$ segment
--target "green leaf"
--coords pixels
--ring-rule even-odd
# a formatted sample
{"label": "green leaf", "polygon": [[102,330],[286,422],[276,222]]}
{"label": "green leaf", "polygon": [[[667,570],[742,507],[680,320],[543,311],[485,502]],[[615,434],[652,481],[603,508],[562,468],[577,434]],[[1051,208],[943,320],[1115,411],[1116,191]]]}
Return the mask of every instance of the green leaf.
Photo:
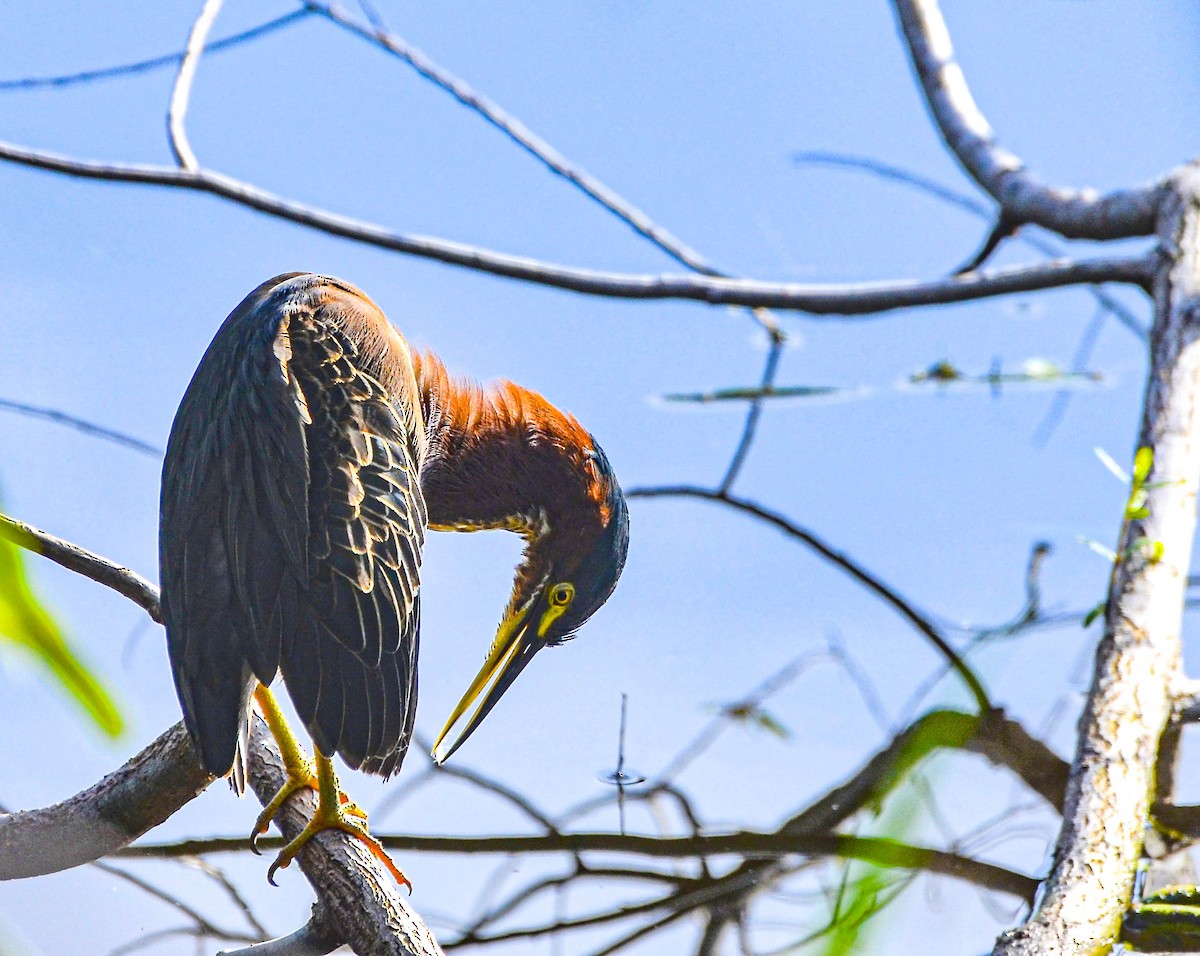
{"label": "green leaf", "polygon": [[1144,446],[1138,449],[1135,455],[1133,474],[1133,479],[1136,487],[1144,484],[1150,473],[1153,463],[1153,450],[1149,447]]}
{"label": "green leaf", "polygon": [[1135,487],[1131,493],[1126,506],[1126,515],[1133,518],[1137,512],[1144,512],[1144,515],[1138,515],[1139,517],[1148,515],[1148,511],[1144,506],[1148,498],[1148,493],[1146,489],[1142,487]]}
{"label": "green leaf", "polygon": [[56,622],[35,596],[28,580],[21,548],[0,537],[0,635],[23,649],[46,667],[61,686],[88,715],[101,731],[110,737],[118,737],[124,728],[123,718],[112,698],[99,681],[76,656]]}
{"label": "green leaf", "polygon": [[758,713],[755,718],[756,724],[762,729],[784,740],[789,739],[791,735],[787,727],[771,714],[764,710]]}
{"label": "green leaf", "polygon": [[1100,617],[1105,613],[1107,605],[1107,601],[1102,601],[1091,609],[1084,617],[1082,624],[1085,629],[1089,627]]}

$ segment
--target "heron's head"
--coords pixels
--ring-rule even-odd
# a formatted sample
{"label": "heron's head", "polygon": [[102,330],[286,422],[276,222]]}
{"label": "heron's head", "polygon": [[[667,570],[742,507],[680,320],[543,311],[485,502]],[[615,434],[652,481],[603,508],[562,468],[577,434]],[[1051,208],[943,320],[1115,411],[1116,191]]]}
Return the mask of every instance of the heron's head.
{"label": "heron's head", "polygon": [[[449,717],[433,748],[433,757],[440,764],[450,757],[472,734],[534,656],[544,647],[558,645],[574,637],[577,630],[603,605],[613,591],[623,569],[628,546],[629,522],[625,499],[603,451],[593,440],[588,448],[580,449],[575,468],[579,482],[569,495],[570,501],[548,501],[534,516],[523,516],[512,528],[525,534],[529,543],[522,564],[518,567],[511,598],[483,666]],[[452,744],[447,737],[474,704],[473,710]]]}

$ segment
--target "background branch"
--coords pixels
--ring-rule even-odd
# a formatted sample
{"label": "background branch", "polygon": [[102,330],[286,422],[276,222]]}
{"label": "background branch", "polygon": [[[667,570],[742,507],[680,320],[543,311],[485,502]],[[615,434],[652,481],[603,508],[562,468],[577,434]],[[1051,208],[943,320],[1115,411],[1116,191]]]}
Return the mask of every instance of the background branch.
{"label": "background branch", "polygon": [[930,112],[948,148],[970,177],[1000,204],[1003,219],[1017,223],[1034,222],[1069,238],[1112,239],[1153,234],[1164,187],[1160,184],[1098,196],[1091,191],[1058,188],[1036,181],[1019,158],[998,145],[991,127],[973,99],[962,70],[955,60],[950,35],[936,0],[892,0],[912,63]]}

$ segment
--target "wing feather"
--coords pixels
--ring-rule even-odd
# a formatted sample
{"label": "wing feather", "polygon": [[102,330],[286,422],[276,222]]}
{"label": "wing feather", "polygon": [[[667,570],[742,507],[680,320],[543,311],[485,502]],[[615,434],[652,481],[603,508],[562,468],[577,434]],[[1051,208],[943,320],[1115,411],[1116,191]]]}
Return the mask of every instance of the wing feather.
{"label": "wing feather", "polygon": [[[268,684],[281,670],[292,700],[320,751],[375,772],[393,772],[407,748],[415,705],[419,577],[426,514],[419,481],[423,440],[417,396],[395,385],[412,380],[407,349],[368,299],[336,280],[294,275],[273,279],[252,293],[224,323],[195,374],[176,416],[164,467],[160,548],[164,615],[173,670],[188,727],[211,771],[225,773],[238,756],[254,677]],[[402,363],[404,375],[386,365]]]}

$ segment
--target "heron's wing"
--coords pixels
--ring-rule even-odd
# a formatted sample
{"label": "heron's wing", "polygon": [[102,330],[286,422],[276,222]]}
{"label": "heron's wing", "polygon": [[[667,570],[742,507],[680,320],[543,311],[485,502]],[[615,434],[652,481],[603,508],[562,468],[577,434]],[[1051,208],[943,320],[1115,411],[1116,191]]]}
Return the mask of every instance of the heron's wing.
{"label": "heron's wing", "polygon": [[383,317],[355,291],[315,276],[274,279],[247,298],[222,327],[197,371],[177,415],[164,468],[161,551],[165,622],[176,681],[188,726],[213,772],[228,770],[243,732],[249,675],[268,683],[281,669],[291,697],[320,750],[375,772],[390,773],[404,756],[415,708],[419,570],[426,518],[419,482],[416,407],[410,395],[390,393],[378,380],[380,363],[396,357],[362,349],[362,330]]}

